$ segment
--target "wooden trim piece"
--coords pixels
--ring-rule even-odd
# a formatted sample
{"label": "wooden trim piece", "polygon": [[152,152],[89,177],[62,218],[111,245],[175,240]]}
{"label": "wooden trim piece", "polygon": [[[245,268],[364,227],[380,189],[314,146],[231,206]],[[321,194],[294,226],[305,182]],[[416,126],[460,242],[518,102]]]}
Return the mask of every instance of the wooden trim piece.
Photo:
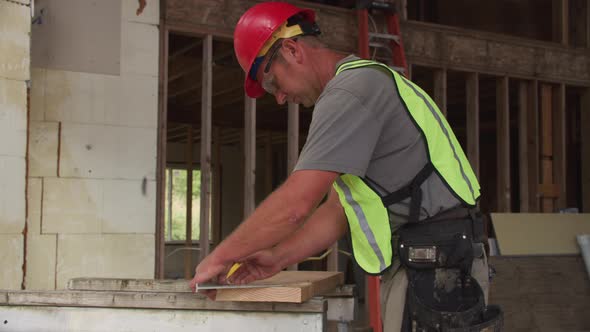
{"label": "wooden trim piece", "polygon": [[467,152],[468,158],[477,177],[479,177],[479,157],[480,159],[479,142],[479,77],[478,73],[468,73],[466,81],[466,110],[467,142]]}
{"label": "wooden trim piece", "polygon": [[529,128],[528,121],[529,101],[529,82],[521,81],[519,84],[519,104],[518,115],[519,155],[519,191],[520,205],[519,212],[529,212],[529,205],[530,201],[529,194],[529,170],[527,150],[527,140]]}
{"label": "wooden trim piece", "polygon": [[246,96],[244,97],[245,103],[245,129],[244,133],[245,137],[244,147],[245,157],[244,180],[244,219],[248,217],[255,210],[255,194],[256,160],[256,99]]}
{"label": "wooden trim piece", "polygon": [[538,81],[534,80],[528,84],[528,101],[529,99],[527,114],[528,121],[527,132],[527,155],[529,171],[528,184],[529,182],[529,212],[540,212],[540,197],[538,193],[538,186],[540,182],[540,176],[539,125],[539,104],[538,100],[539,96],[538,89]]}
{"label": "wooden trim piece", "polygon": [[580,136],[581,144],[581,173],[582,195],[582,210],[587,213],[590,212],[590,87],[583,90],[581,97],[581,109],[580,113],[581,138]]}
{"label": "wooden trim piece", "polygon": [[192,172],[193,164],[193,128],[191,124],[187,128],[187,137],[186,152],[185,152],[187,168],[186,187],[186,207],[185,238],[184,263],[185,279],[192,279],[192,250],[189,249],[192,247],[192,213],[193,171]]}
{"label": "wooden trim piece", "polygon": [[160,18],[160,53],[158,91],[158,113],[157,154],[156,185],[156,208],[155,251],[155,278],[160,279],[164,279],[165,253],[165,195],[166,191],[165,186],[167,127],[167,89],[169,38],[169,32],[165,27],[164,20]]}
{"label": "wooden trim piece", "polygon": [[498,211],[503,212],[511,212],[510,175],[510,136],[509,93],[509,80],[507,76],[497,78],[496,92],[497,92],[496,104],[497,112],[497,170],[498,174],[497,183],[498,188],[497,192],[498,206]]}
{"label": "wooden trim piece", "polygon": [[434,87],[434,100],[445,117],[447,116],[447,70],[443,68],[441,69],[435,69],[433,73]]}
{"label": "wooden trim piece", "polygon": [[564,83],[553,87],[553,96],[552,100],[553,116],[553,173],[554,183],[558,188],[559,192],[556,202],[556,209],[562,209],[566,208],[567,202],[567,190],[566,185],[567,181],[566,172],[567,172],[566,163],[567,158],[566,154],[567,150],[566,143],[566,118],[565,114],[566,106],[566,89]]}
{"label": "wooden trim piece", "polygon": [[200,191],[201,195],[200,200],[200,235],[199,239],[200,257],[201,262],[209,253],[210,247],[209,237],[211,197],[211,162],[212,118],[212,92],[213,40],[213,35],[207,35],[203,40],[203,59],[201,103],[201,131],[200,150],[201,186]]}
{"label": "wooden trim piece", "polygon": [[[299,150],[299,104],[288,103],[288,129],[287,152],[287,178],[294,169],[298,158]],[[290,266],[289,265],[288,270],[298,270],[298,264],[294,264]]]}
{"label": "wooden trim piece", "polygon": [[[553,184],[553,136],[552,113],[552,86],[548,84],[541,84],[540,90],[541,96],[541,134],[541,159],[542,167],[540,188]],[[544,196],[540,189],[541,199],[541,212],[554,212],[554,198],[550,196]]]}

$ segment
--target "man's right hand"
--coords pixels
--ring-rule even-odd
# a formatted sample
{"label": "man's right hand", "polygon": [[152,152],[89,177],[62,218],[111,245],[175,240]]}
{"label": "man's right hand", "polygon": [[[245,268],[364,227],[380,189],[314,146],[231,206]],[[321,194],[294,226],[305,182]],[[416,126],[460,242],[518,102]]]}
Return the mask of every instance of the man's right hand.
{"label": "man's right hand", "polygon": [[257,252],[249,256],[242,261],[242,264],[239,269],[234,272],[227,282],[233,284],[246,284],[257,280],[266,279],[276,274],[281,271],[283,267],[281,264],[280,259],[275,250],[271,249],[266,249]]}

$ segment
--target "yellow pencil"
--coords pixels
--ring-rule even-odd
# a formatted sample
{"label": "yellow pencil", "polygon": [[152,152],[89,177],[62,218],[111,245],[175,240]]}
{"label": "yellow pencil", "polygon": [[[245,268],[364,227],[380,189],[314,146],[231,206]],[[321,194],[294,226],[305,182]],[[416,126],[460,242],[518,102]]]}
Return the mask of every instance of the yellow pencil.
{"label": "yellow pencil", "polygon": [[228,279],[234,272],[240,268],[241,264],[242,263],[234,263],[233,265],[228,272],[226,276],[226,279]]}

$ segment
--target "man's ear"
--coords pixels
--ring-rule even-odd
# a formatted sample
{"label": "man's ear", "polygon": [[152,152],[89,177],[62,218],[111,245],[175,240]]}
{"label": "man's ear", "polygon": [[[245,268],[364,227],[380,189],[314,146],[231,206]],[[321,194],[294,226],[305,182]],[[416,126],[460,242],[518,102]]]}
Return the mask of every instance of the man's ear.
{"label": "man's ear", "polygon": [[283,41],[282,49],[283,51],[283,55],[285,59],[290,58],[291,58],[297,62],[297,63],[301,63],[302,59],[302,51],[303,51],[301,43],[295,41],[291,39],[287,39]]}

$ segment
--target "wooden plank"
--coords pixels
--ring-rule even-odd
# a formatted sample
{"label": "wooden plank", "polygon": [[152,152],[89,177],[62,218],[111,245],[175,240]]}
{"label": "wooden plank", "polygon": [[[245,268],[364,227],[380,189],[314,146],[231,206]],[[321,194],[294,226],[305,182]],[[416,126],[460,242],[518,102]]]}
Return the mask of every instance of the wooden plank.
{"label": "wooden plank", "polygon": [[[479,31],[475,31],[414,21],[401,21],[401,28],[407,59],[413,64],[434,67],[444,67],[450,70],[476,72],[494,75],[504,75],[508,73],[515,78],[536,79],[585,86],[590,86],[590,57],[584,49],[565,48],[553,43]],[[227,0],[221,11],[218,2],[201,0],[193,1],[167,1],[166,23],[169,29],[190,34],[205,34],[210,33],[222,39],[231,40],[234,28],[240,16],[250,7],[257,3],[255,0]],[[323,39],[334,49],[347,53],[357,51],[357,24],[349,24],[356,21],[356,11],[306,2],[293,1],[303,7],[315,9],[320,27],[329,26],[329,29],[324,28],[322,32]]]}
{"label": "wooden plank", "polygon": [[561,44],[565,46],[569,45],[569,0],[552,0],[553,30],[553,41]]}
{"label": "wooden plank", "polygon": [[495,276],[490,284],[490,303],[500,305],[504,312],[504,330],[509,331],[584,331],[590,324],[590,285],[585,270],[583,261],[580,255],[570,256],[556,256],[558,257],[544,256],[512,257],[498,256],[490,257],[489,261],[496,271]]}
{"label": "wooden plank", "polygon": [[185,279],[190,279],[193,277],[192,254],[192,250],[188,249],[192,247],[192,209],[193,175],[193,128],[191,124],[187,128],[187,140],[185,156],[187,165],[186,190],[186,204],[185,239],[184,262],[184,273]]}
{"label": "wooden plank", "polygon": [[246,218],[255,210],[255,194],[256,160],[256,100],[245,95],[245,129],[244,133],[245,137],[244,146],[245,157],[244,180],[244,218]]}
{"label": "wooden plank", "polygon": [[[156,190],[156,220],[155,243],[155,277],[160,279],[164,278],[165,238],[165,195],[166,191],[165,186],[166,159],[167,125],[167,91],[169,36],[169,31],[165,27],[164,20],[160,18],[160,43],[158,89],[158,123],[157,146]],[[162,2],[161,7],[165,7]]]}
{"label": "wooden plank", "polygon": [[540,154],[539,149],[539,130],[538,121],[539,117],[538,96],[538,81],[534,80],[528,86],[529,90],[528,99],[529,101],[527,115],[528,120],[527,135],[527,155],[529,171],[529,176],[528,180],[529,186],[529,212],[540,212],[540,201],[537,188],[540,181],[539,174],[539,158]]}
{"label": "wooden plank", "polygon": [[553,140],[552,144],[553,148],[553,175],[554,183],[558,188],[559,192],[555,202],[557,210],[566,208],[567,202],[567,189],[566,185],[567,181],[566,172],[567,172],[566,163],[567,158],[566,153],[567,149],[566,144],[566,89],[564,84],[560,84],[553,87],[552,109],[553,123]]}
{"label": "wooden plank", "polygon": [[[288,103],[288,127],[287,156],[287,177],[294,169],[298,158],[299,150],[299,104]],[[288,267],[289,270],[298,270],[298,264],[294,264]]]}
{"label": "wooden plank", "polygon": [[212,79],[213,81],[212,70],[213,62],[212,58],[213,48],[212,35],[207,35],[203,40],[203,66],[202,75],[201,130],[200,153],[201,178],[200,191],[201,195],[200,200],[200,235],[199,239],[200,257],[201,262],[209,253],[210,247],[209,237],[211,196],[211,159],[212,117]]}
{"label": "wooden plank", "polygon": [[581,119],[580,123],[581,129],[581,175],[582,197],[582,210],[585,212],[590,212],[590,88],[587,88],[582,91],[581,98]]}
{"label": "wooden plank", "polygon": [[590,214],[566,214],[544,213],[491,213],[491,220],[494,227],[501,255],[541,255],[564,254],[579,254],[580,250],[576,240],[576,234],[590,234]]}
{"label": "wooden plank", "polygon": [[327,309],[325,300],[316,298],[302,303],[274,303],[252,302],[225,302],[211,301],[202,294],[186,293],[144,292],[120,292],[98,291],[0,291],[0,300],[5,299],[0,304],[14,306],[18,305],[72,307],[97,307],[120,308],[149,308],[172,309],[213,310],[248,311],[275,312],[323,312]]}
{"label": "wooden plank", "polygon": [[446,69],[442,68],[443,69],[435,69],[433,73],[434,89],[434,100],[437,105],[445,117],[447,116],[447,73]]}
{"label": "wooden plank", "polygon": [[479,157],[480,159],[479,142],[479,77],[478,73],[468,73],[466,81],[466,115],[467,137],[467,152],[468,158],[477,177],[479,177]]}
{"label": "wooden plank", "polygon": [[510,127],[509,104],[509,78],[505,76],[497,79],[497,83],[496,90],[497,96],[496,100],[497,116],[496,120],[497,124],[497,170],[498,174],[497,185],[497,189],[498,211],[507,212],[511,212],[510,173]]}
{"label": "wooden plank", "polygon": [[519,96],[518,125],[519,129],[518,133],[519,145],[518,151],[519,159],[519,212],[529,212],[529,204],[530,200],[529,195],[529,169],[527,153],[527,136],[529,129],[528,123],[529,99],[529,82],[521,81],[519,84]]}
{"label": "wooden plank", "polygon": [[[541,84],[541,129],[542,127],[541,145],[542,159],[541,184],[553,184],[553,142],[552,107],[552,86],[547,84]],[[554,212],[554,198],[541,196],[541,212]]]}
{"label": "wooden plank", "polygon": [[273,285],[280,284],[281,286],[254,288],[223,289],[217,289],[216,301],[278,302],[301,303],[309,299],[314,296],[319,295],[330,290],[343,283],[343,274],[339,272],[313,271],[283,271],[270,278],[253,282],[253,285]]}

